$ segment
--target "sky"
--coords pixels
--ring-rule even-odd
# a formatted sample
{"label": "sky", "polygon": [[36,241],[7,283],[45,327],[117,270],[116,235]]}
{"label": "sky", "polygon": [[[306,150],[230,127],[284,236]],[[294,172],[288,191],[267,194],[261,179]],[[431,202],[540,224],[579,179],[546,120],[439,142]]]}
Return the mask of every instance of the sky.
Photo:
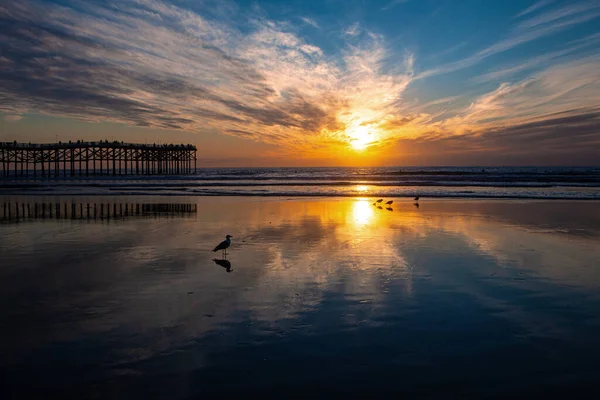
{"label": "sky", "polygon": [[107,139],[138,143],[190,143],[198,146],[198,166],[249,166],[530,165],[599,165],[600,156],[600,2],[596,0],[513,0],[319,0],[254,1],[172,0],[67,1],[5,0],[0,3],[0,141],[39,142]]}

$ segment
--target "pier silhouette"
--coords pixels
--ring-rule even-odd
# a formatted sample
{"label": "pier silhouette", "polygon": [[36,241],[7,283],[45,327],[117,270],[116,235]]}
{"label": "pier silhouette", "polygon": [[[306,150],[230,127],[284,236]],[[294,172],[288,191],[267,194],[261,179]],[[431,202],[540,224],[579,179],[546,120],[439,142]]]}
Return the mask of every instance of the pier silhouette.
{"label": "pier silhouette", "polygon": [[190,174],[195,172],[197,159],[197,149],[194,145],[174,144],[151,145],[127,143],[115,141],[111,142],[106,141],[92,142],[77,141],[68,143],[38,144],[10,142],[0,142],[0,162],[2,166],[1,177],[21,179],[35,177],[49,178],[64,177],[87,176],[155,175],[171,175]]}

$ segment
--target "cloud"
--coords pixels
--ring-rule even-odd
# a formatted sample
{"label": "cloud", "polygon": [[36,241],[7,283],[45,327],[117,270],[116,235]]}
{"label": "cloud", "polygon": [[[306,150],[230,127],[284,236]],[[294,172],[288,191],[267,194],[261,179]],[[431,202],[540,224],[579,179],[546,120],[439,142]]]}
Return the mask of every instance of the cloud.
{"label": "cloud", "polygon": [[300,18],[304,23],[312,26],[316,28],[319,28],[319,25],[314,19],[306,17],[300,17]]}
{"label": "cloud", "polygon": [[[511,84],[505,83],[494,91],[479,98],[470,108],[471,112],[470,117],[477,116],[478,120],[501,118],[504,123],[517,124],[524,120],[542,118],[549,114],[561,112],[568,110],[588,109],[592,107],[597,107],[600,102],[600,76],[598,72],[598,65],[600,65],[600,57],[593,56],[584,59],[558,64],[538,72],[532,76],[520,82]],[[577,75],[577,79],[572,78]]]}
{"label": "cloud", "polygon": [[528,29],[543,25],[566,18],[573,15],[587,12],[587,11],[595,9],[599,7],[599,5],[594,3],[582,3],[580,4],[571,4],[557,9],[551,10],[523,21],[518,24],[518,29]]}
{"label": "cloud", "polygon": [[556,0],[542,0],[535,3],[515,16],[515,18],[518,18],[524,16],[533,12],[541,8],[545,7],[555,1]]}
{"label": "cloud", "polygon": [[[0,8],[0,18],[3,24],[1,51],[3,68],[0,74],[0,110],[12,113],[32,112],[76,118],[88,121],[110,121],[140,126],[197,131],[212,128],[224,133],[294,148],[319,147],[318,143],[345,142],[343,131],[349,123],[355,124],[383,113],[408,85],[412,71],[383,74],[379,69],[387,53],[382,38],[372,34],[344,48],[340,60],[325,56],[320,46],[304,41],[289,23],[257,18],[251,21],[250,30],[242,32],[235,24],[211,20],[191,11],[158,1],[140,0],[119,2],[119,6],[86,4],[84,8],[61,6],[41,1],[4,3]],[[405,56],[406,69],[412,66],[412,55]],[[357,23],[350,32],[357,35]],[[365,103],[365,95],[372,99]]]}
{"label": "cloud", "polygon": [[457,61],[436,67],[421,73],[416,78],[421,79],[436,75],[452,72],[473,66],[479,63],[489,57],[512,49],[516,47],[543,37],[549,36],[586,22],[596,19],[600,17],[600,3],[592,2],[581,4],[569,5],[556,10],[551,10],[539,15],[534,16],[520,22],[512,31],[508,37],[497,42],[483,49],[472,55]]}
{"label": "cloud", "polygon": [[[216,132],[275,145],[276,153],[264,155],[274,159],[286,155],[325,159],[348,149],[348,144],[361,137],[376,152],[409,143],[415,154],[429,146],[442,154],[465,152],[482,153],[485,141],[500,148],[502,142],[520,149],[518,142],[508,137],[547,135],[547,151],[555,153],[559,134],[569,137],[579,124],[585,127],[582,143],[594,143],[600,133],[594,133],[596,107],[600,102],[599,58],[593,54],[573,62],[565,57],[595,41],[594,35],[569,47],[488,72],[478,78],[487,85],[473,93],[448,94],[422,102],[408,95],[417,79],[461,68],[525,42],[595,18],[595,8],[525,13],[509,36],[460,61],[419,73],[415,53],[390,49],[385,37],[355,23],[349,27],[334,51],[302,37],[296,24],[257,16],[241,26],[232,8],[215,18],[156,0],[138,0],[113,3],[78,3],[72,7],[43,1],[7,2],[0,4],[0,111],[13,117],[31,112],[93,121],[109,121],[131,125],[194,132]],[[511,81],[517,72],[530,71],[528,76]],[[543,121],[555,121],[556,128]]]}
{"label": "cloud", "polygon": [[348,36],[355,36],[359,35],[361,31],[360,30],[359,24],[360,23],[356,22],[344,30],[344,34]]}

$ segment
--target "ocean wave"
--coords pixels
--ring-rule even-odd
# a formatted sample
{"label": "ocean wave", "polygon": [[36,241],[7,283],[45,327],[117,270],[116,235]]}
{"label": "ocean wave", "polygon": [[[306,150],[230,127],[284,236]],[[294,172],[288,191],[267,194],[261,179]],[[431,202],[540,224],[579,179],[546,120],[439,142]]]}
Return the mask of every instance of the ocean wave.
{"label": "ocean wave", "polygon": [[42,179],[18,179],[14,177],[0,180],[0,189],[3,194],[102,194],[119,195],[124,194],[218,196],[384,196],[409,197],[417,194],[430,197],[572,198],[600,199],[600,168],[516,167],[491,168],[473,167],[439,167],[419,168],[377,167],[373,168],[306,168],[200,169],[195,175],[172,176],[107,176]]}

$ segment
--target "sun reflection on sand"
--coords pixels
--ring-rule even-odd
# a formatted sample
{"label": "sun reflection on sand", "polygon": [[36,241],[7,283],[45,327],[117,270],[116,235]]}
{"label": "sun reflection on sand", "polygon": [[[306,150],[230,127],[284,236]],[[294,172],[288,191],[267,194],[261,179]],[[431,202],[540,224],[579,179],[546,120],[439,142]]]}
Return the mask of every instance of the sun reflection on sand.
{"label": "sun reflection on sand", "polygon": [[355,225],[359,226],[363,226],[373,221],[374,211],[373,206],[365,199],[358,199],[352,203],[352,220]]}

